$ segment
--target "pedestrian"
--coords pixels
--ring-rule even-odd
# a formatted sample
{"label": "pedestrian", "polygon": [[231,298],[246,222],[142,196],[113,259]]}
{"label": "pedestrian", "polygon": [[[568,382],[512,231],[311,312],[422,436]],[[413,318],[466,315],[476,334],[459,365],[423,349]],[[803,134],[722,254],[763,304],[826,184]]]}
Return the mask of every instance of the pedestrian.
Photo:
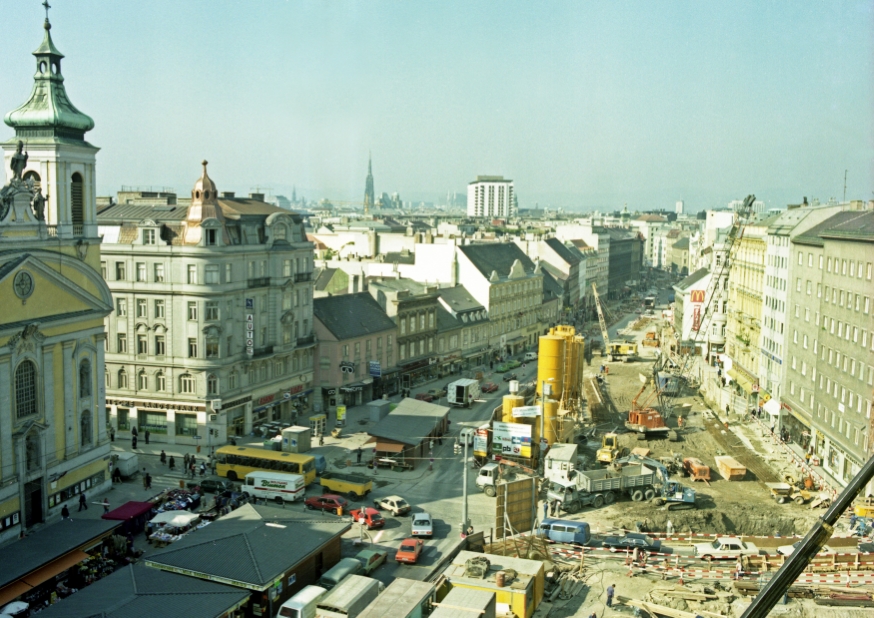
{"label": "pedestrian", "polygon": [[363,452],[361,447],[359,446],[356,450],[357,463],[360,464],[361,462]]}
{"label": "pedestrian", "polygon": [[131,429],[131,436],[133,437],[137,437],[138,435],[138,431],[136,426],[133,426]]}
{"label": "pedestrian", "polygon": [[169,470],[171,471],[175,469],[175,459],[172,455],[169,458],[169,464],[168,462]]}
{"label": "pedestrian", "polygon": [[167,461],[167,456],[164,450],[162,448],[160,456],[160,461],[162,465],[165,465]]}
{"label": "pedestrian", "polygon": [[137,447],[137,436],[133,436],[132,439],[132,449],[136,449]]}
{"label": "pedestrian", "polygon": [[678,428],[682,429],[683,423],[683,419],[682,415],[679,415],[678,418]]}
{"label": "pedestrian", "polygon": [[556,503],[556,515],[560,515],[562,506],[562,502],[561,500],[557,500]]}
{"label": "pedestrian", "polygon": [[726,415],[730,414],[730,405],[726,403],[725,410]]}
{"label": "pedestrian", "polygon": [[104,513],[108,513],[109,511],[110,504],[108,500],[105,497],[101,503],[102,507],[103,505]]}
{"label": "pedestrian", "polygon": [[114,427],[111,427],[110,430],[110,434],[111,442],[114,442],[115,438],[115,431]]}
{"label": "pedestrian", "polygon": [[190,457],[188,453],[185,453],[184,458],[184,466],[186,470],[187,470],[189,463]]}
{"label": "pedestrian", "polygon": [[615,585],[611,584],[606,591],[607,597],[606,602],[606,606],[611,609],[615,592]]}
{"label": "pedestrian", "polygon": [[142,476],[143,488],[147,490],[147,472],[145,467],[144,466],[142,472]]}
{"label": "pedestrian", "polygon": [[668,520],[666,526],[666,532],[668,536],[674,535],[673,534],[673,525],[671,521],[672,520]]}
{"label": "pedestrian", "polygon": [[115,483],[121,483],[122,481],[121,471],[120,468],[116,467],[113,469],[112,476],[112,482]]}
{"label": "pedestrian", "polygon": [[69,509],[65,503],[62,508],[61,514],[62,516],[62,520],[70,519],[71,521]]}
{"label": "pedestrian", "polygon": [[145,444],[149,445],[150,436],[150,432],[147,428],[144,433],[145,440]]}
{"label": "pedestrian", "polygon": [[201,461],[199,471],[201,477],[205,476],[206,472],[206,463]]}
{"label": "pedestrian", "polygon": [[151,475],[147,473],[145,477],[146,483],[146,489],[150,490],[152,487],[152,479]]}
{"label": "pedestrian", "polygon": [[79,503],[79,507],[77,512],[79,512],[84,509],[87,510],[88,508],[86,499],[86,495],[84,492],[80,494]]}

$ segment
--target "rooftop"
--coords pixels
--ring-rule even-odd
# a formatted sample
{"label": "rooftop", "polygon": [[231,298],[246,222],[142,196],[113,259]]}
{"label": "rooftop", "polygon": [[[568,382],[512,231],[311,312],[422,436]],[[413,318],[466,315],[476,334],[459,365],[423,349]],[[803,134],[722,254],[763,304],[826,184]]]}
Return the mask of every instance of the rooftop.
{"label": "rooftop", "polygon": [[489,278],[494,270],[500,278],[508,278],[514,263],[518,260],[521,264],[526,274],[533,275],[535,268],[534,262],[514,243],[481,243],[462,246],[458,248],[471,262],[484,277]]}
{"label": "rooftop", "polygon": [[572,252],[559,240],[553,237],[544,241],[546,245],[550,247],[564,262],[572,266],[580,263],[580,258]]}
{"label": "rooftop", "polygon": [[479,302],[460,284],[450,288],[443,288],[439,290],[439,296],[442,305],[454,313],[461,313],[469,311],[473,311],[484,310],[484,306]]}
{"label": "rooftop", "polygon": [[673,249],[688,250],[690,246],[690,240],[688,236],[681,238],[672,245]]}
{"label": "rooftop", "polygon": [[442,419],[448,417],[449,407],[434,404],[410,398],[405,398],[381,421],[368,431],[369,435],[409,445],[419,444],[423,438],[431,433]]}
{"label": "rooftop", "polygon": [[168,570],[182,570],[194,577],[207,578],[247,589],[266,590],[283,573],[333,539],[352,528],[348,521],[312,518],[300,520],[280,509],[268,507],[257,507],[247,504],[192,534],[187,535],[166,549],[159,550],[145,561],[147,566]]}
{"label": "rooftop", "polygon": [[143,564],[127,565],[119,570],[55,604],[40,611],[40,616],[47,618],[151,618],[157,616],[164,618],[220,618],[248,601],[251,592],[221,584],[147,567]]}
{"label": "rooftop", "polygon": [[837,213],[820,224],[797,236],[792,241],[796,243],[823,246],[826,239],[851,241],[874,242],[874,211],[854,211],[844,211]]}
{"label": "rooftop", "polygon": [[339,340],[347,340],[395,329],[396,325],[394,321],[388,317],[378,302],[367,291],[358,293],[330,296],[313,299],[313,315]]}
{"label": "rooftop", "polygon": [[708,268],[702,268],[697,270],[676,284],[674,288],[681,291],[689,288],[693,285],[707,276],[710,272]]}

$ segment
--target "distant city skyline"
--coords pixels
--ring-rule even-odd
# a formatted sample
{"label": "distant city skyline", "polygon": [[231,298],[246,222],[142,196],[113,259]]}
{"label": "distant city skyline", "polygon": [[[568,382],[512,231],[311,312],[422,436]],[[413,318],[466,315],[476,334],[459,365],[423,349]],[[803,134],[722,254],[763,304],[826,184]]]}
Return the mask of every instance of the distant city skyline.
{"label": "distant city skyline", "polygon": [[[575,211],[672,209],[682,199],[687,213],[720,206],[753,192],[772,209],[809,199],[842,199],[847,171],[847,200],[874,198],[874,65],[873,2],[798,3],[786,1],[722,3],[668,2],[549,2],[535,6],[519,2],[446,2],[438,5],[388,2],[231,2],[227,0],[133,4],[94,0],[54,0],[50,14],[55,45],[65,54],[63,73],[70,99],[97,124],[87,139],[102,149],[97,158],[97,193],[112,196],[123,186],[167,186],[186,196],[198,176],[203,158],[220,190],[283,194],[361,203],[370,151],[376,195],[398,193],[404,201],[441,201],[449,192],[462,194],[479,174],[513,178],[520,208],[549,207]],[[44,10],[37,0],[6,6],[15,26],[7,29],[0,72],[0,111],[5,114],[25,101],[32,87],[33,51],[41,41]]]}

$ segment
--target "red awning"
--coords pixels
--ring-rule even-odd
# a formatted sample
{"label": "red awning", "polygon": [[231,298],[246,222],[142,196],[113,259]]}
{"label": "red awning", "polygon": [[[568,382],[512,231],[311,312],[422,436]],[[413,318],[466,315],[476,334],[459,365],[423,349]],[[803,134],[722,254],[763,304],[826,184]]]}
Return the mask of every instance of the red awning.
{"label": "red awning", "polygon": [[115,509],[102,515],[103,519],[117,520],[124,521],[133,519],[145,513],[149,512],[154,505],[149,502],[144,502],[130,501]]}

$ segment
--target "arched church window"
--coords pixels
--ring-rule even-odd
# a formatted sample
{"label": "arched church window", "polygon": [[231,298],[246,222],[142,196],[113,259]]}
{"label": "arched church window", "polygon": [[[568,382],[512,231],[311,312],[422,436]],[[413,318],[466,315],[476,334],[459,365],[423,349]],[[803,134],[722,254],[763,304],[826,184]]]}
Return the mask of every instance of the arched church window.
{"label": "arched church window", "polygon": [[19,364],[15,374],[15,391],[16,397],[15,406],[17,419],[23,418],[37,413],[37,373],[35,364],[29,360],[25,360]]}
{"label": "arched church window", "polygon": [[85,409],[82,413],[80,423],[80,434],[81,446],[86,446],[92,444],[92,431],[91,412]]}
{"label": "arched church window", "polygon": [[79,394],[80,398],[89,397],[91,394],[91,367],[89,359],[83,359],[80,364],[79,369]]}
{"label": "arched church window", "polygon": [[74,225],[84,225],[84,210],[83,181],[82,176],[78,173],[73,173],[71,180],[71,223]]}

